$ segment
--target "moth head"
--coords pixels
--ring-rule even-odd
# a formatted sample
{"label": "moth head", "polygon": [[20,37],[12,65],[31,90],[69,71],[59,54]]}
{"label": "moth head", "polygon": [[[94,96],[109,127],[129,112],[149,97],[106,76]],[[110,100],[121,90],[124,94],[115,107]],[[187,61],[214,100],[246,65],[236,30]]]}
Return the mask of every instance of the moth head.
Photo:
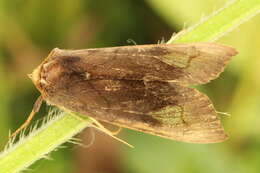
{"label": "moth head", "polygon": [[55,58],[58,54],[60,50],[61,49],[56,48],[51,51],[51,52],[43,62],[36,68],[35,68],[31,74],[28,74],[29,78],[31,79],[38,90],[44,95],[44,90],[50,85],[52,81],[58,78],[58,76],[61,72],[57,65],[55,67]]}

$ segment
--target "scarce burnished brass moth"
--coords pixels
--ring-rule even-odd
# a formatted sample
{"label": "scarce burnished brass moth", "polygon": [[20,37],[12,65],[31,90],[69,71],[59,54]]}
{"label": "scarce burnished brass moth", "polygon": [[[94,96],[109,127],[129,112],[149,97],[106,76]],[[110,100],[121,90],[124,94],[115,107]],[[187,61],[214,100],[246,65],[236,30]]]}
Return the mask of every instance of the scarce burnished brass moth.
{"label": "scarce burnished brass moth", "polygon": [[215,43],[192,43],[190,44],[168,44],[142,45],[92,49],[76,50],[63,50],[55,48],[41,64],[33,72],[31,76],[33,82],[37,88],[41,93],[43,99],[49,104],[75,112],[89,116],[98,120],[108,122],[123,127],[128,128],[179,141],[195,143],[212,143],[224,141],[227,137],[221,124],[220,119],[215,110],[212,103],[208,97],[197,90],[188,86],[203,84],[218,77],[232,57],[237,53],[233,48]]}

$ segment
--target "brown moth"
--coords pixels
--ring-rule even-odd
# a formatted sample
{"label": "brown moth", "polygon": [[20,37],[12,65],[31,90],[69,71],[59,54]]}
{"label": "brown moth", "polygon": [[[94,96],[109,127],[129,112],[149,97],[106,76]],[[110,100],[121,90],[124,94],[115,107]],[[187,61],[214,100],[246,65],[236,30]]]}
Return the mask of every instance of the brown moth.
{"label": "brown moth", "polygon": [[119,126],[144,132],[179,141],[195,143],[212,143],[224,141],[227,137],[220,120],[209,98],[195,89],[187,86],[207,83],[216,78],[224,69],[229,60],[237,53],[233,48],[218,44],[212,43],[192,43],[190,44],[166,44],[130,46],[76,50],[63,50],[55,48],[42,63],[41,65],[34,70],[31,77],[33,82],[46,102],[52,105],[92,117],[98,120],[108,122]]}

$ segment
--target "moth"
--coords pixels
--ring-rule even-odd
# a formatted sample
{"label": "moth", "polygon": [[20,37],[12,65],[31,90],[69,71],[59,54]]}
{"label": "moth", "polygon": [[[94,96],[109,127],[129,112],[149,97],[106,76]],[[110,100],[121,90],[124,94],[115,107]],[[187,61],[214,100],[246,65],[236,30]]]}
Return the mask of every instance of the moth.
{"label": "moth", "polygon": [[233,56],[237,54],[236,50],[230,47],[214,43],[190,43],[188,44],[162,44],[129,46],[75,50],[62,50],[57,48],[53,49],[46,59],[34,70],[31,76],[32,81],[40,92],[43,99],[49,104],[75,112],[89,116],[97,120],[107,122],[119,126],[179,141],[193,143],[212,143],[221,142],[227,139],[227,134],[225,133],[221,123],[220,118],[217,114],[211,101],[206,95],[189,86],[204,84],[218,77]]}

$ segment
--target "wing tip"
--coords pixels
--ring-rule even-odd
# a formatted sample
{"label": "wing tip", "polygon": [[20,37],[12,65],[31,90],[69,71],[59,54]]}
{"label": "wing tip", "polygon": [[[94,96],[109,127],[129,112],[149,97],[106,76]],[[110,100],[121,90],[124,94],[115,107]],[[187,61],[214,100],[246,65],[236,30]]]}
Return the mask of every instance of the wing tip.
{"label": "wing tip", "polygon": [[191,136],[187,138],[184,139],[186,140],[182,140],[183,142],[192,143],[203,144],[220,143],[226,141],[228,138],[229,140],[229,135],[224,132],[224,129],[222,129],[222,130],[212,134],[210,133],[207,135],[203,136],[199,136],[195,134],[193,135],[195,136]]}
{"label": "wing tip", "polygon": [[191,143],[205,144],[221,143],[227,140],[228,138],[229,140],[229,136],[225,133],[224,132],[221,136],[217,136],[216,138],[209,139],[207,138],[195,141],[194,141]]}

